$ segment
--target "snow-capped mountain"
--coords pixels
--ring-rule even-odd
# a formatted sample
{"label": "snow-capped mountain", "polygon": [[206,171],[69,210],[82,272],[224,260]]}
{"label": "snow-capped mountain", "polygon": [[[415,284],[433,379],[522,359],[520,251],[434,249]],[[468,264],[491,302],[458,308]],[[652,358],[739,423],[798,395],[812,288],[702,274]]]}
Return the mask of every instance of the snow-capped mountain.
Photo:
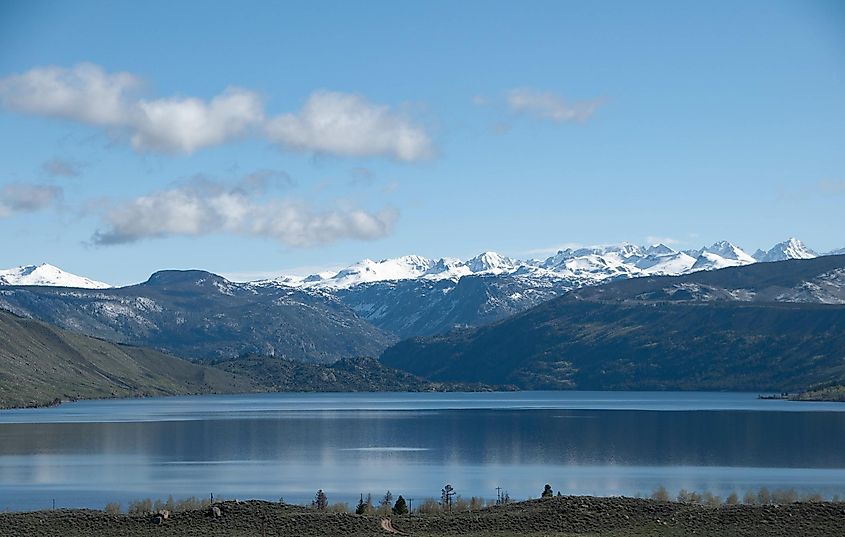
{"label": "snow-capped mountain", "polygon": [[[457,280],[466,276],[500,276],[504,275],[545,280],[563,280],[577,286],[630,277],[658,275],[677,275],[700,270],[710,270],[753,263],[758,260],[729,241],[721,241],[698,250],[678,251],[664,244],[641,246],[626,243],[614,245],[562,250],[543,260],[523,260],[510,258],[489,250],[467,260],[449,258],[433,259],[412,255],[378,261],[366,259],[334,273],[322,273],[304,277],[285,276],[261,283],[320,289],[347,289],[359,285],[387,281],[420,280]],[[786,241],[770,250],[773,256],[775,251],[782,252],[782,258],[805,258],[809,250],[799,241],[795,241],[800,247]]]}
{"label": "snow-capped mountain", "polygon": [[[561,250],[545,259],[524,260],[509,258],[494,252],[485,252],[466,260],[448,258],[432,259],[419,256],[409,256],[379,261],[365,260],[335,273],[317,274],[303,278],[289,277],[254,283],[258,285],[292,286],[334,296],[370,322],[401,337],[442,333],[457,327],[488,323],[519,312],[571,290],[597,284],[642,276],[680,275],[699,271],[751,264],[758,261],[732,242],[721,241],[697,250],[679,251],[664,244],[645,246],[623,244]],[[773,251],[781,250],[786,258],[803,256],[803,248],[774,246]]]}
{"label": "snow-capped mountain", "polygon": [[43,263],[39,265],[27,265],[9,269],[0,270],[0,285],[43,286],[101,289],[110,288],[108,284],[66,272],[50,264]]}
{"label": "snow-capped mountain", "polygon": [[772,262],[790,259],[810,259],[819,256],[814,251],[810,249],[801,241],[795,238],[791,238],[787,240],[777,244],[767,251],[758,250],[754,255],[755,260],[762,262]]}

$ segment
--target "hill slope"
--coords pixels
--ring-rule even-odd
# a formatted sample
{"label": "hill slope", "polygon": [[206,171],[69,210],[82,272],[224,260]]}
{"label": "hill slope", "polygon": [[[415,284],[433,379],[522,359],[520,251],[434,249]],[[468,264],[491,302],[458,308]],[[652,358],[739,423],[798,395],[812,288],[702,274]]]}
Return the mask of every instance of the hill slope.
{"label": "hill slope", "polygon": [[437,337],[406,340],[386,350],[381,362],[433,380],[517,385],[523,388],[793,390],[845,377],[845,296],[845,256],[752,265],[677,277],[639,278],[578,290],[493,325]]}
{"label": "hill slope", "polygon": [[0,407],[40,405],[47,404],[56,399],[64,399],[166,395],[219,392],[242,392],[251,390],[252,383],[228,372],[195,364],[145,348],[117,345],[101,340],[68,332],[37,321],[20,318],[5,312],[0,312]]}
{"label": "hill slope", "polygon": [[343,357],[366,355],[375,356],[396,339],[356,316],[349,308],[330,296],[284,287],[234,283],[207,271],[157,271],[147,282],[129,287],[96,290],[53,287],[26,287],[12,286],[0,288],[0,308],[22,316],[35,318],[66,329],[116,342],[151,347],[191,359],[225,359],[247,354],[273,355],[282,358],[316,362],[331,362]]}

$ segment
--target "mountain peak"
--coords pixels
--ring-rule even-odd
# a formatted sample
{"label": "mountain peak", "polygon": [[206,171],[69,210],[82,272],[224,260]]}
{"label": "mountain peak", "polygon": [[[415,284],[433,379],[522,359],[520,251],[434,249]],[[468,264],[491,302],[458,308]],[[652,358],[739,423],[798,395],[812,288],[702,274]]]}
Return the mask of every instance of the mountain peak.
{"label": "mountain peak", "polygon": [[791,259],[808,259],[817,257],[817,254],[806,246],[801,240],[792,237],[775,245],[765,253],[760,250],[754,256],[758,261],[767,262],[781,261]]}
{"label": "mountain peak", "polygon": [[37,265],[25,265],[9,269],[0,270],[0,285],[43,286],[50,286],[79,288],[102,289],[112,287],[108,284],[72,274],[48,263],[42,263]]}
{"label": "mountain peak", "polygon": [[163,270],[153,273],[150,277],[143,285],[147,285],[164,288],[171,288],[189,286],[202,286],[218,284],[226,284],[230,282],[221,276],[203,270],[191,269],[188,270]]}
{"label": "mountain peak", "polygon": [[467,261],[467,265],[472,273],[485,272],[503,272],[515,268],[514,261],[495,252],[491,251],[486,251]]}

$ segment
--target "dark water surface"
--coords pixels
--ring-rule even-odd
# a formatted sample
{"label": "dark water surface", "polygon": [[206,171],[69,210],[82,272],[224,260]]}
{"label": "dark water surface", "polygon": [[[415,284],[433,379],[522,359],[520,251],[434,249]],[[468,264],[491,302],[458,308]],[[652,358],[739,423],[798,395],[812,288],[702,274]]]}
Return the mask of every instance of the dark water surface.
{"label": "dark water surface", "polygon": [[108,502],[169,495],[280,499],[292,502],[308,502],[319,487],[325,489],[331,501],[355,502],[360,492],[381,496],[387,489],[415,499],[437,496],[444,483],[450,482],[461,495],[494,498],[499,485],[516,498],[537,497],[547,481],[565,493],[605,495],[647,495],[661,484],[674,493],[683,488],[725,495],[763,487],[845,496],[845,404],[757,400],[756,394],[639,392],[519,392],[488,394],[278,394],[187,397],[113,401],[85,401],[47,409],[0,411],[0,509],[40,509],[56,504],[61,507],[102,507]]}

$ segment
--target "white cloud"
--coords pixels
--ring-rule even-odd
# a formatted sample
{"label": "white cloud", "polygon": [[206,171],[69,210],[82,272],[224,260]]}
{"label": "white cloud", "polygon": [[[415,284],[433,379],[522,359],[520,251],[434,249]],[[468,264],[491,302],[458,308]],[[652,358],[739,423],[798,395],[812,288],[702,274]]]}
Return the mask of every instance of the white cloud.
{"label": "white cloud", "polygon": [[60,200],[64,192],[60,187],[49,185],[14,183],[0,187],[0,217],[5,217],[24,212],[35,212],[47,208]]}
{"label": "white cloud", "polygon": [[517,88],[507,93],[507,104],[513,112],[530,114],[540,118],[547,119],[557,122],[578,121],[586,121],[602,103],[601,99],[568,103],[560,96],[550,92],[544,92],[526,88]]}
{"label": "white cloud", "polygon": [[138,76],[126,72],[108,73],[101,67],[88,62],[68,68],[54,66],[36,68],[0,79],[0,104],[7,109],[34,115],[72,120],[104,128],[113,136],[130,140],[134,150],[170,153],[192,153],[202,148],[223,144],[252,133],[264,135],[273,141],[294,150],[345,156],[388,156],[405,161],[419,160],[432,155],[432,143],[426,131],[408,118],[386,106],[371,103],[361,96],[325,91],[314,92],[298,113],[284,114],[267,121],[262,101],[256,92],[233,86],[209,100],[192,97],[149,98],[140,94],[144,85]]}
{"label": "white cloud", "polygon": [[279,198],[267,200],[258,199],[258,191],[245,181],[230,185],[204,180],[196,180],[188,183],[125,202],[106,206],[102,216],[106,228],[94,234],[93,242],[104,245],[127,243],[145,239],[175,236],[198,236],[216,234],[231,234],[271,238],[290,246],[300,247],[324,244],[346,239],[371,240],[383,237],[391,232],[399,214],[392,208],[373,213],[350,207],[337,207],[321,211],[295,200]]}
{"label": "white cloud", "polygon": [[70,69],[55,66],[35,68],[25,73],[0,79],[0,102],[7,108],[35,115],[68,119],[103,126],[124,126],[133,110],[132,95],[140,89],[142,83],[138,77],[124,72],[108,74],[99,66],[88,63],[82,63]]}
{"label": "white cloud", "polygon": [[239,88],[232,87],[208,102],[195,98],[176,98],[138,101],[136,105],[138,112],[133,122],[132,146],[139,150],[191,153],[200,148],[221,144],[241,136],[252,126],[260,123],[264,120],[263,106],[259,96],[253,92]]}
{"label": "white cloud", "polygon": [[432,155],[432,143],[426,132],[407,118],[394,112],[387,106],[372,104],[360,96],[328,91],[318,91],[311,95],[301,110],[296,114],[284,114],[267,122],[266,131],[269,138],[283,145],[297,150],[346,156],[369,156],[384,155],[406,161],[416,161]]}

